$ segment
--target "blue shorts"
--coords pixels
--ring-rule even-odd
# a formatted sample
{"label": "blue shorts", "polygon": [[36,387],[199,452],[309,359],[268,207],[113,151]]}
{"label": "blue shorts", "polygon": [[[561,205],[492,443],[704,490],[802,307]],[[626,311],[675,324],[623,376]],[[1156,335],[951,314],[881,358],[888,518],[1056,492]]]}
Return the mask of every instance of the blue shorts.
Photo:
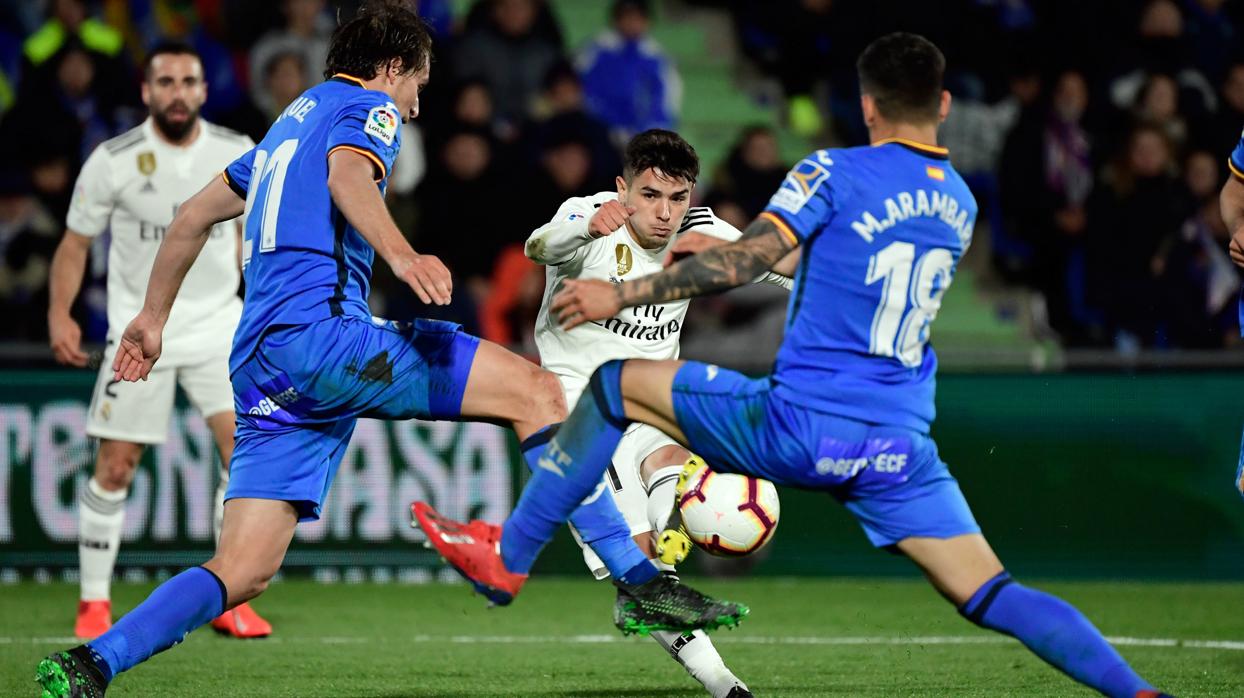
{"label": "blue shorts", "polygon": [[691,449],[716,470],[754,475],[782,485],[829,492],[855,515],[873,546],[889,546],[911,536],[945,538],[981,532],[957,483],[938,454],[934,441],[925,433],[901,427],[872,424],[804,408],[772,395],[770,378],[751,379],[739,373],[703,363],[687,362],[676,374],[673,385],[673,411]]}
{"label": "blue shorts", "polygon": [[429,320],[402,323],[353,317],[336,317],[310,324],[279,328],[266,335],[250,358],[232,374],[237,426],[226,499],[239,498],[276,499],[293,503],[301,521],[316,520],[358,418],[454,420],[459,419],[463,395],[479,340],[463,332],[458,324]]}

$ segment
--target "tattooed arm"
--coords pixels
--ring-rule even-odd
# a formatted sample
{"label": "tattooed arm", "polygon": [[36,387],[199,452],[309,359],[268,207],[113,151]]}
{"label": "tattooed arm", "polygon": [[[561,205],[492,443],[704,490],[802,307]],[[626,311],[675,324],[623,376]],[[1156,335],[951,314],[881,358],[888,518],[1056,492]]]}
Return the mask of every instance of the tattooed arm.
{"label": "tattooed arm", "polygon": [[552,301],[550,309],[558,318],[563,328],[568,329],[588,321],[610,318],[623,308],[645,304],[662,303],[730,289],[750,282],[785,256],[796,244],[767,218],[758,218],[746,228],[741,238],[735,242],[706,250],[685,259],[659,273],[621,284],[583,280],[568,280]]}

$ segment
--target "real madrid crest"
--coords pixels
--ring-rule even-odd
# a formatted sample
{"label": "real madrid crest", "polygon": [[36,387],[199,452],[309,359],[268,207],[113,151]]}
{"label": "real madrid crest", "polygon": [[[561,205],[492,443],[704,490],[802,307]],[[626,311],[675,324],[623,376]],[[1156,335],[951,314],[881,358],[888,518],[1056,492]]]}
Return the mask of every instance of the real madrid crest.
{"label": "real madrid crest", "polygon": [[625,244],[617,244],[615,251],[615,256],[617,264],[617,274],[619,277],[624,275],[630,271],[633,265],[633,259],[632,252],[629,246]]}
{"label": "real madrid crest", "polygon": [[156,162],[154,152],[146,151],[137,154],[137,165],[140,172],[145,176],[149,176],[153,174],[156,168]]}

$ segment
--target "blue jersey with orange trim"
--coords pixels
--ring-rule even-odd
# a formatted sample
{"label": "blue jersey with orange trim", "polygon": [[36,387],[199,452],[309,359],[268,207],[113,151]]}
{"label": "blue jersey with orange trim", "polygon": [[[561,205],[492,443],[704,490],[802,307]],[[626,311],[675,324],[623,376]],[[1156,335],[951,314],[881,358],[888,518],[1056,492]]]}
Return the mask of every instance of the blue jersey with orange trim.
{"label": "blue jersey with orange trim", "polygon": [[[1244,134],[1242,134],[1241,139],[1231,154],[1228,160],[1228,165],[1232,175],[1241,183],[1244,184]],[[1241,336],[1244,336],[1244,290],[1242,288],[1238,308],[1238,313]]]}
{"label": "blue jersey with orange trim", "polygon": [[227,168],[223,179],[247,202],[243,244],[244,308],[235,334],[230,364],[231,373],[249,358],[266,332],[275,327],[306,324],[341,315],[370,317],[367,301],[374,250],[346,220],[331,199],[327,185],[329,155],[337,149],[349,149],[372,160],[377,184],[382,193],[400,146],[399,111],[387,94],[364,88],[361,81],[340,74],[308,90],[288,106],[270,128],[263,140]]}
{"label": "blue jersey with orange trim", "polygon": [[868,147],[820,150],[796,164],[761,215],[802,245],[802,257],[789,304],[786,334],[773,371],[774,393],[788,401],[819,411],[872,423],[903,426],[927,432],[933,419],[936,356],[929,342],[930,328],[961,257],[970,242],[978,207],[966,184],[951,167],[945,149],[891,139]]}

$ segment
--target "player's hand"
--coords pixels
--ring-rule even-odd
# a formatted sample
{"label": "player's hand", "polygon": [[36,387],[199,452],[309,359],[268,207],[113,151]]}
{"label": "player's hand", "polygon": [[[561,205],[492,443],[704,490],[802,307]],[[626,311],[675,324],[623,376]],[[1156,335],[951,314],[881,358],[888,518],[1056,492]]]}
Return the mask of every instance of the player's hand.
{"label": "player's hand", "polygon": [[1231,259],[1237,266],[1244,267],[1244,226],[1240,226],[1236,230],[1231,239],[1229,246],[1229,251]]}
{"label": "player's hand", "polygon": [[112,367],[114,380],[122,380],[130,382],[147,379],[150,372],[161,353],[163,324],[144,312],[140,312],[129,324],[122,333]]}
{"label": "player's hand", "polygon": [[636,211],[635,207],[627,206],[616,200],[612,200],[604,203],[589,220],[588,229],[590,235],[595,238],[607,236],[622,227],[629,218]]}
{"label": "player's hand", "polygon": [[85,367],[88,362],[88,355],[81,350],[81,331],[79,326],[68,313],[49,314],[49,329],[50,345],[56,361],[61,364],[78,367]]}
{"label": "player's hand", "polygon": [[664,262],[664,266],[668,267],[684,258],[720,245],[727,244],[725,240],[702,233],[692,231],[683,234],[678,237],[671,248]]}
{"label": "player's hand", "polygon": [[606,319],[615,315],[622,309],[619,285],[599,280],[579,280],[569,279],[564,282],[563,288],[553,297],[550,308],[563,330],[569,330],[586,322]]}
{"label": "player's hand", "polygon": [[399,269],[394,269],[395,274],[412,289],[423,303],[445,306],[450,303],[452,291],[452,277],[449,271],[436,256],[416,254]]}

